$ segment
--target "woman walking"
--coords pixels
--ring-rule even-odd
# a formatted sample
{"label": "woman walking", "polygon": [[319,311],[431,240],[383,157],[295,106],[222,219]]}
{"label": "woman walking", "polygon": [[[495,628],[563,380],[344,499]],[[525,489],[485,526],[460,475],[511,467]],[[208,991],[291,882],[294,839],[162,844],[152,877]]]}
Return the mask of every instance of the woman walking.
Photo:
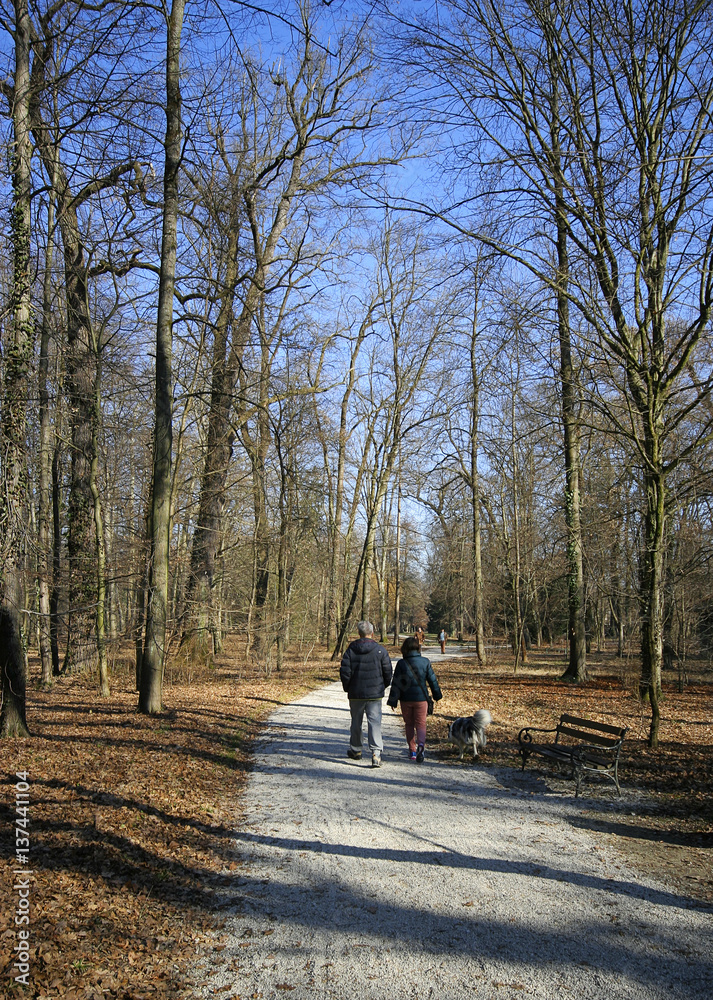
{"label": "woman walking", "polygon": [[418,639],[410,636],[404,642],[401,648],[402,658],[396,664],[387,703],[394,710],[400,700],[405,727],[405,733],[409,748],[410,759],[422,764],[425,757],[426,723],[430,698],[426,686],[430,687],[434,700],[441,700],[442,693],[430,661],[426,658],[420,655]]}

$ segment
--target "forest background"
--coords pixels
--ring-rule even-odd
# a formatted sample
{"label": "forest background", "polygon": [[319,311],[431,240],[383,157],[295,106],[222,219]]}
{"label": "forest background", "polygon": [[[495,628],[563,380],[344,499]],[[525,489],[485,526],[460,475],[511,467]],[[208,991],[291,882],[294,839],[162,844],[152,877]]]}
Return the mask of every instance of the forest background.
{"label": "forest background", "polygon": [[[33,851],[33,996],[82,996],[195,995],[196,953],[216,945],[219,896],[243,862],[232,843],[237,795],[250,767],[250,742],[272,706],[335,676],[336,663],[359,618],[370,618],[394,654],[400,636],[420,625],[470,645],[473,657],[437,664],[445,696],[430,732],[434,756],[448,765],[447,720],[487,704],[495,717],[484,765],[517,766],[516,729],[571,711],[629,727],[622,765],[627,813],[602,797],[580,817],[598,836],[679,885],[687,897],[710,901],[711,657],[713,648],[711,331],[713,24],[710,3],[676,0],[339,2],[136,2],[132,0],[0,0],[2,167],[0,174],[0,655],[3,737],[2,749],[6,775],[28,774]],[[11,975],[14,897],[7,882],[0,939],[9,943],[2,973]],[[4,830],[18,818],[2,803]]]}
{"label": "forest background", "polygon": [[492,637],[506,637],[517,669],[532,645],[565,643],[569,681],[587,680],[587,651],[615,643],[618,656],[640,654],[640,696],[651,708],[649,743],[658,744],[662,669],[710,655],[712,629],[710,325],[713,238],[710,5],[702,2],[480,3],[465,0],[385,6],[355,3],[185,4],[18,2],[1,5],[4,125],[2,375],[2,732],[24,733],[27,650],[37,648],[44,685],[59,674],[96,669],[101,692],[109,692],[111,663],[133,646],[140,712],[160,713],[166,656],[210,663],[230,634],[242,637],[246,661],[279,672],[288,648],[341,650],[357,619],[373,618],[382,639],[422,625],[472,639],[482,664]]}

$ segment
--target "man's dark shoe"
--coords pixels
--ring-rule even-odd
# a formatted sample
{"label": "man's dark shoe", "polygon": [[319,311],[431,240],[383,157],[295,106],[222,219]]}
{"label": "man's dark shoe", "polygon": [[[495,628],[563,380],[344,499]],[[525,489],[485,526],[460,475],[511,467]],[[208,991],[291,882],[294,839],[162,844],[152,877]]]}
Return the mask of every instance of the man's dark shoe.
{"label": "man's dark shoe", "polygon": [[360,760],[362,757],[362,752],[353,750],[350,746],[347,752],[348,757],[354,760]]}
{"label": "man's dark shoe", "polygon": [[416,759],[416,763],[423,763],[425,756],[425,751],[424,746],[419,744],[417,748]]}

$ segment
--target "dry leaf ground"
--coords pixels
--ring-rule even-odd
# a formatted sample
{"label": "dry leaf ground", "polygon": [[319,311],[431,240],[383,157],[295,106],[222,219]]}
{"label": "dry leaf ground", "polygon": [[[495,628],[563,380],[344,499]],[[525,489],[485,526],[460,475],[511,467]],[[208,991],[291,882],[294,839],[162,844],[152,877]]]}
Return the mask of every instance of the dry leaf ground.
{"label": "dry leaf ground", "polygon": [[[101,699],[91,678],[62,678],[49,692],[31,684],[27,705],[33,738],[0,744],[2,775],[0,854],[6,871],[0,889],[0,995],[34,998],[94,998],[191,997],[195,955],[221,947],[217,894],[241,863],[229,836],[239,816],[241,790],[250,768],[250,745],[271,709],[336,676],[336,666],[323,654],[312,654],[307,662],[291,660],[281,674],[267,677],[228,654],[212,670],[193,673],[173,665],[164,690],[166,710],[160,717],[139,717],[129,665],[114,671],[112,697]],[[647,717],[634,694],[635,684],[625,663],[593,656],[594,680],[579,689],[558,682],[563,659],[544,651],[533,655],[516,677],[506,654],[484,669],[469,660],[444,661],[437,666],[445,696],[430,724],[431,752],[454,766],[518,766],[516,733],[523,724],[552,726],[562,710],[630,726],[622,768],[624,788],[637,794],[635,815],[621,813],[608,790],[594,786],[593,804],[581,820],[645,871],[659,871],[692,896],[713,901],[711,779],[713,775],[713,676],[703,669],[680,694],[667,683],[661,748],[656,754],[646,748]],[[14,983],[15,914],[20,903],[15,872],[15,773],[29,774],[30,886],[30,986]],[[486,706],[494,716],[489,745],[477,764],[460,764],[445,740],[448,720]],[[544,771],[548,782],[565,789],[568,783]]]}
{"label": "dry leaf ground", "polygon": [[[457,715],[468,715],[483,706],[490,710],[494,720],[480,765],[520,768],[517,733],[525,725],[553,728],[562,712],[628,727],[620,763],[620,778],[626,794],[619,801],[608,778],[585,778],[584,793],[593,803],[582,814],[581,823],[597,833],[603,843],[625,854],[636,868],[653,875],[660,873],[680,890],[696,898],[713,902],[713,671],[707,662],[692,662],[683,692],[678,691],[677,677],[665,677],[659,749],[648,749],[649,709],[639,701],[637,661],[619,659],[608,653],[591,653],[588,658],[592,680],[576,688],[558,680],[565,667],[564,655],[545,650],[532,652],[515,676],[511,658],[501,654],[493,664],[481,669],[457,659],[439,664],[438,675],[445,693],[431,728],[439,742],[434,751],[443,759],[453,759],[455,753],[446,742],[448,722]],[[575,784],[541,759],[531,758],[527,768],[541,773],[549,787],[567,793]],[[635,807],[621,807],[633,801]]]}
{"label": "dry leaf ground", "polygon": [[[191,995],[190,972],[196,953],[215,946],[214,894],[221,885],[240,793],[250,767],[250,745],[263,719],[278,705],[331,677],[320,663],[290,663],[281,674],[269,677],[237,667],[228,657],[210,670],[189,677],[188,670],[169,672],[164,690],[165,713],[151,718],[136,714],[137,698],[129,665],[112,676],[112,697],[103,701],[89,677],[61,678],[49,692],[30,685],[27,714],[33,738],[0,745],[3,781],[0,849],[5,868],[0,895],[0,994],[39,998],[131,998]],[[29,989],[14,983],[15,912],[19,903],[15,886],[14,785],[17,771],[28,771],[30,808],[31,923]]]}

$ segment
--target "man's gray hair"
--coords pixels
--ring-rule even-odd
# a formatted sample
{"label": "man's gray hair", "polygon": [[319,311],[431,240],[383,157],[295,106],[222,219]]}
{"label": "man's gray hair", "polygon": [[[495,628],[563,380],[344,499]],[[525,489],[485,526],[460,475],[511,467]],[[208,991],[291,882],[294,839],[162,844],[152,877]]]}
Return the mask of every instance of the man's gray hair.
{"label": "man's gray hair", "polygon": [[365,621],[360,621],[357,625],[357,629],[360,637],[367,637],[373,635],[374,631],[374,627],[369,621],[363,620]]}

